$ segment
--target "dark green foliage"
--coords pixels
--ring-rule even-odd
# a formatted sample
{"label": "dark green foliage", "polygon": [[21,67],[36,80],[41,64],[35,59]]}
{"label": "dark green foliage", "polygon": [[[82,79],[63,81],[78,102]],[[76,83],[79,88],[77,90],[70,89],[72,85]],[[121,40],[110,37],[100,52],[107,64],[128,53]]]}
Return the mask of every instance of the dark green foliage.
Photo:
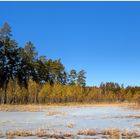
{"label": "dark green foliage", "polygon": [[82,70],[78,73],[77,80],[77,84],[84,87],[86,85],[86,81],[85,78],[86,80],[85,73],[87,73],[83,70]]}
{"label": "dark green foliage", "polygon": [[19,48],[17,46],[17,42],[16,44],[15,40],[11,39],[11,29],[10,27],[6,22],[0,30],[0,41],[2,42],[0,48],[0,87],[5,90],[4,95],[2,101],[4,103],[6,103],[6,99],[7,99],[6,95],[7,85],[10,79],[15,79],[17,75],[19,63],[20,63]]}
{"label": "dark green foliage", "polygon": [[75,69],[73,69],[70,71],[69,78],[69,85],[76,85],[77,83],[77,73]]}

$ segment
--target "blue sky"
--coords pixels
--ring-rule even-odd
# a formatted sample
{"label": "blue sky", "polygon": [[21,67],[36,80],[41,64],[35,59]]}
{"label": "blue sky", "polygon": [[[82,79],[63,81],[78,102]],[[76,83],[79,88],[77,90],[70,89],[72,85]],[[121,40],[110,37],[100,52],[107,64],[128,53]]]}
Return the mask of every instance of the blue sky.
{"label": "blue sky", "polygon": [[67,71],[74,68],[78,71],[83,68],[87,73],[87,85],[98,85],[102,82],[111,81],[122,83],[125,85],[140,85],[140,2],[0,2],[0,26],[6,21],[11,25],[13,32],[13,36],[22,48],[28,40],[32,41],[40,55],[45,55],[50,58],[56,59],[61,58],[62,63],[65,65]]}

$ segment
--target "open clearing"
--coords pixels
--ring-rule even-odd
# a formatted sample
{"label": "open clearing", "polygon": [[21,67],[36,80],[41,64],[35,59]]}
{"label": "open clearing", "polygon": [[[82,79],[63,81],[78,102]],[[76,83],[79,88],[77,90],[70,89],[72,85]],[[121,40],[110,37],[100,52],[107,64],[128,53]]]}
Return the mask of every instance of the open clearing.
{"label": "open clearing", "polygon": [[69,105],[68,106],[58,105],[53,106],[43,105],[10,105],[0,106],[0,133],[1,131],[0,137],[3,138],[140,138],[139,132],[140,132],[140,109],[133,109],[128,106],[124,104],[105,104],[107,105],[101,104],[103,105],[77,105],[73,106]]}

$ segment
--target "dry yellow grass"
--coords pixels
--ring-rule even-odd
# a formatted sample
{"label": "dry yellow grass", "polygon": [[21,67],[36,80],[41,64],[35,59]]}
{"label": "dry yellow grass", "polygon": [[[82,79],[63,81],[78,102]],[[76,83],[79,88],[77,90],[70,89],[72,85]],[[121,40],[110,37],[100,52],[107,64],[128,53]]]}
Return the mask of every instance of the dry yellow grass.
{"label": "dry yellow grass", "polygon": [[106,129],[98,131],[94,129],[82,130],[77,133],[79,135],[92,136],[96,136],[100,134],[101,135],[103,136],[101,137],[107,136],[104,138],[113,139],[133,139],[140,138],[140,133],[139,135],[138,131],[134,131],[132,132],[128,129],[126,129],[123,131],[117,128],[112,128],[114,129]]}
{"label": "dry yellow grass", "polygon": [[67,113],[66,112],[54,111],[48,111],[47,114],[48,116],[59,115],[67,115]]}
{"label": "dry yellow grass", "polygon": [[37,131],[35,133],[36,136],[39,137],[46,137],[47,135],[47,131],[44,129],[39,129],[41,128],[37,129]]}
{"label": "dry yellow grass", "polygon": [[12,138],[16,136],[21,137],[26,137],[33,136],[34,135],[32,131],[27,131],[23,130],[11,131],[13,130],[9,131],[6,133],[6,135],[8,138]]}
{"label": "dry yellow grass", "polygon": [[68,128],[73,128],[75,125],[75,123],[73,122],[68,122],[67,125]]}
{"label": "dry yellow grass", "polygon": [[125,129],[122,133],[123,138],[131,139],[129,138],[133,139],[136,138],[140,138],[140,135],[138,131],[136,130],[132,132],[128,129]]}
{"label": "dry yellow grass", "polygon": [[35,131],[31,131],[25,130],[27,131],[23,130],[19,130],[13,131],[15,130],[11,131],[13,130],[7,132],[6,134],[6,138],[16,138],[20,137],[18,138],[22,137],[29,138],[30,136],[34,136],[36,138],[53,138],[57,139],[72,138],[73,136],[74,135],[68,132],[64,132],[60,131],[58,134],[58,132],[50,133],[44,129],[38,128],[40,129],[38,129]]}
{"label": "dry yellow grass", "polygon": [[114,139],[122,139],[121,130],[117,128],[115,129],[106,129],[101,131],[101,134],[105,135],[109,135],[109,138]]}
{"label": "dry yellow grass", "polygon": [[92,136],[97,135],[98,131],[97,133],[97,130],[93,129],[88,129],[86,130],[81,130],[76,134],[81,135],[87,135]]}
{"label": "dry yellow grass", "polygon": [[138,105],[135,103],[122,103],[124,102],[120,103],[107,103],[101,102],[103,103],[99,102],[101,103],[79,103],[73,102],[71,103],[65,103],[49,104],[36,104],[20,105],[8,105],[10,104],[4,105],[0,105],[0,111],[22,111],[37,112],[43,111],[44,108],[48,108],[63,107],[75,108],[86,107],[96,107],[111,106],[117,106],[128,107],[133,109],[138,108]]}
{"label": "dry yellow grass", "polygon": [[27,112],[25,111],[34,112],[38,112],[42,111],[42,107],[37,105],[0,105],[0,111],[8,111],[6,112],[10,111],[8,112],[12,111],[16,111]]}
{"label": "dry yellow grass", "polygon": [[67,132],[57,131],[53,133],[49,133],[44,129],[39,129],[35,132],[35,136],[42,138],[52,138],[61,139],[68,138],[72,138],[73,136],[71,133]]}
{"label": "dry yellow grass", "polygon": [[45,104],[39,104],[42,106],[46,106],[51,108],[52,107],[71,107],[69,108],[73,107],[77,107],[75,108],[80,107],[89,107],[104,106],[120,106],[129,107],[127,106],[132,107],[134,106],[134,107],[138,105],[135,103],[120,102],[113,102],[115,103],[111,102],[103,102],[93,103],[95,102],[91,103],[88,103],[84,102],[86,103],[82,102],[84,103],[74,102],[69,102],[67,103],[59,103]]}
{"label": "dry yellow grass", "polygon": [[49,133],[46,129],[38,129],[35,131],[22,130],[12,131],[8,131],[6,134],[6,138],[17,138],[23,137],[30,138],[28,137],[33,136],[37,138],[53,138],[57,139],[72,138],[76,138],[78,134],[79,135],[90,136],[95,136],[102,135],[102,138],[111,139],[139,139],[140,137],[140,136],[139,132],[135,130],[136,131],[131,131],[128,129],[123,130],[123,131],[117,128],[113,128],[115,129],[106,129],[102,130],[90,129],[82,130],[78,131],[76,135],[68,132],[60,131],[54,131],[53,133]]}

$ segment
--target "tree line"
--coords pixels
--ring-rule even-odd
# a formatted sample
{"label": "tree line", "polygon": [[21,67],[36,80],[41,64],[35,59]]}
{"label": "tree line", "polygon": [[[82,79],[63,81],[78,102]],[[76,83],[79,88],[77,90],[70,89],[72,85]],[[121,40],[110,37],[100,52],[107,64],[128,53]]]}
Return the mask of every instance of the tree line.
{"label": "tree line", "polygon": [[38,56],[38,54],[33,43],[30,41],[26,43],[25,47],[19,47],[17,43],[12,37],[11,28],[8,23],[4,23],[4,24],[0,29],[0,83],[1,95],[0,102],[3,103],[7,103],[8,95],[9,90],[8,87],[9,83],[13,82],[14,85],[19,85],[21,89],[22,88],[28,89],[29,81],[31,80],[35,82],[40,86],[47,82],[47,84],[48,82],[51,86],[55,84],[70,85],[75,85],[84,86],[86,85],[85,76],[85,72],[86,71],[82,70],[78,72],[73,69],[69,72],[71,73],[66,72],[64,65],[62,64],[60,59],[56,60],[48,59],[46,59],[46,56]]}
{"label": "tree line", "polygon": [[38,56],[38,54],[33,43],[31,41],[27,42],[24,47],[19,47],[17,43],[13,38],[11,28],[8,23],[4,23],[4,25],[0,29],[0,104],[14,104],[37,103],[54,103],[77,102],[112,102],[119,101],[124,102],[122,101],[133,102],[140,102],[140,87],[133,87],[129,86],[125,88],[117,83],[111,82],[102,83],[99,87],[94,86],[90,87],[86,86],[86,77],[85,75],[86,73],[83,69],[78,72],[74,69],[70,70],[70,72],[66,72],[65,68],[60,59],[56,60],[46,58],[46,56]]}

